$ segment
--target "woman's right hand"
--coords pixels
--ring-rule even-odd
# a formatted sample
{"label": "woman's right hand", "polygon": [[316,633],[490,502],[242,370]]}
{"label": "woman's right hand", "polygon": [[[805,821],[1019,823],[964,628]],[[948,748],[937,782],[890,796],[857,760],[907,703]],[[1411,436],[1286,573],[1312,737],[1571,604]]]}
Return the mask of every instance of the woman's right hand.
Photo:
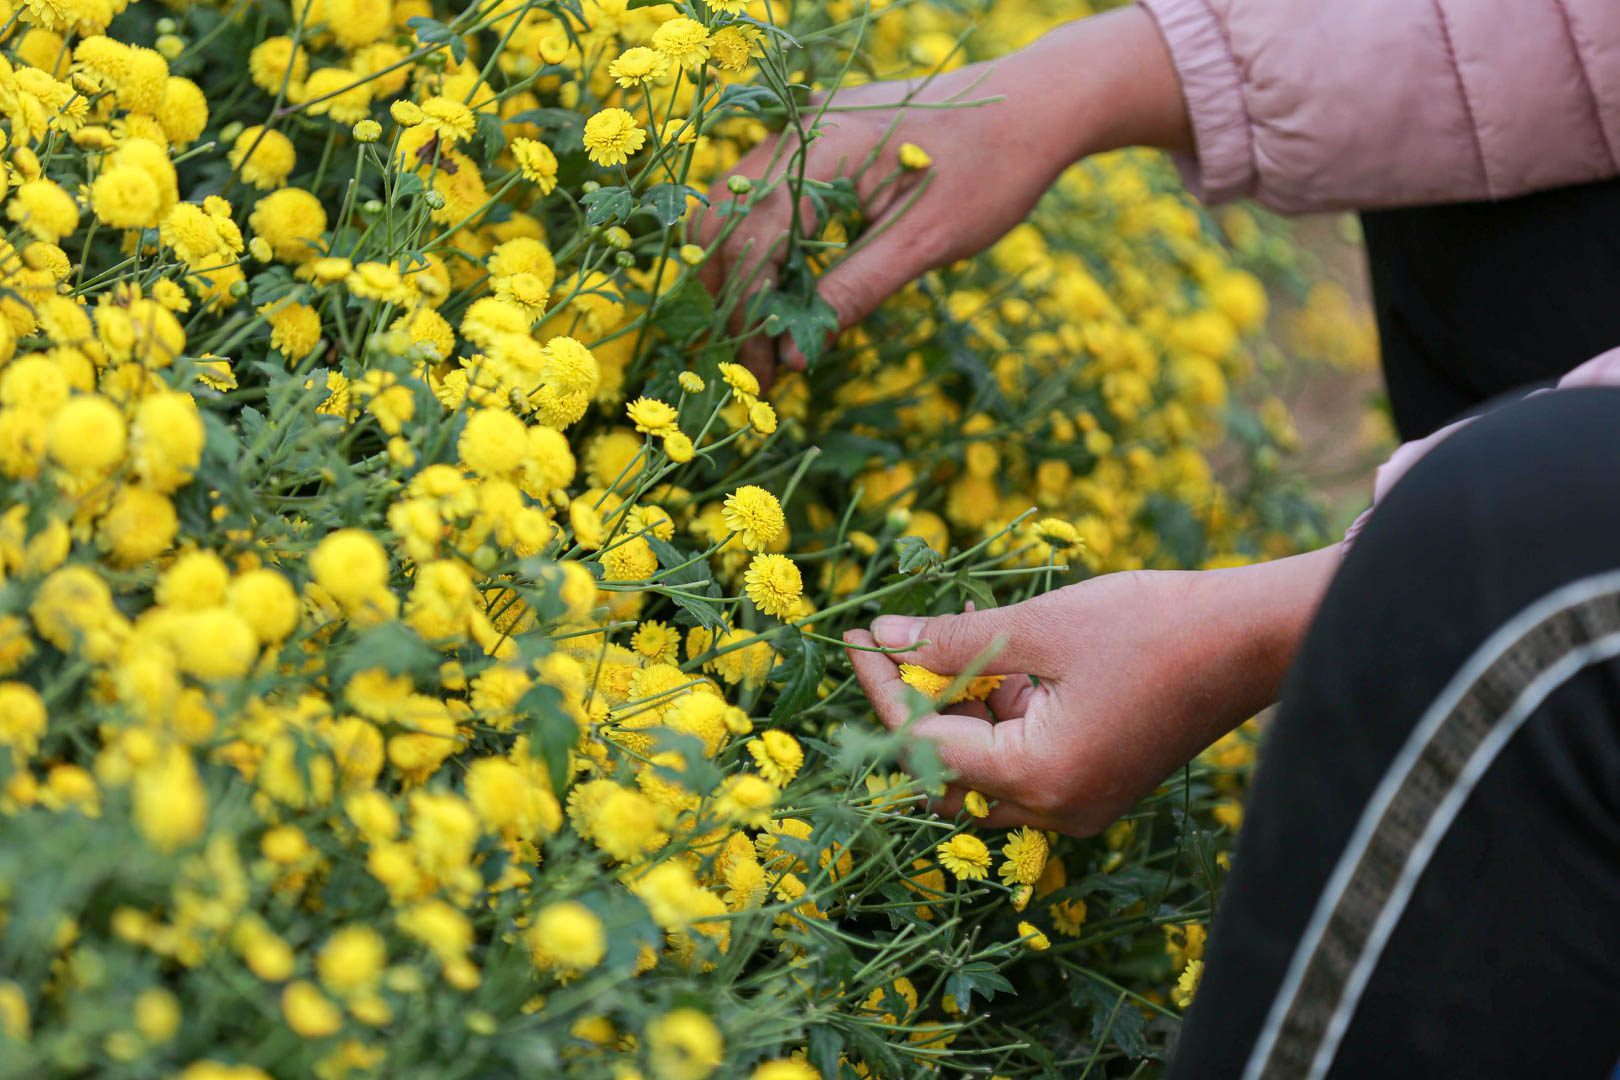
{"label": "woman's right hand", "polygon": [[[805,151],[805,177],[823,181],[850,176],[863,203],[865,242],[858,242],[819,279],[818,292],[836,314],[840,331],[861,320],[883,300],[922,273],[983,250],[1023,219],[1064,167],[1092,151],[1136,142],[1184,148],[1190,139],[1178,84],[1158,30],[1145,10],[1132,7],[1069,23],[1009,57],[955,69],[928,80],[876,83],[837,92]],[[702,274],[716,294],[735,275],[747,282],[745,297],[775,283],[793,210],[787,185],[778,181],[794,162],[792,131],[752,150],[729,173],[755,182],[751,195],[725,200],[725,177],[711,187],[717,202],[700,220],[697,236],[706,247],[719,241]],[[757,335],[742,342],[739,357],[766,380],[774,369],[773,345]],[[900,145],[910,142],[932,158],[931,167],[896,175]],[[732,328],[738,335],[748,329],[746,299],[735,308]],[[803,356],[786,341],[781,356],[789,366],[803,368]],[[725,224],[743,205],[747,215],[721,239]]]}
{"label": "woman's right hand", "polygon": [[[1027,824],[1080,836],[1097,834],[1208,744],[1274,700],[1293,653],[1340,558],[1335,547],[1269,563],[1233,569],[1188,572],[1150,571],[1106,575],[1007,607],[927,618],[880,616],[868,631],[853,631],[845,636],[855,673],[884,725],[932,742],[944,765],[957,777],[935,810],[953,816],[969,789],[997,800],[986,823],[995,827]],[[913,715],[916,694],[900,679],[898,663],[911,663],[945,675],[968,671],[981,660],[984,673],[1006,676],[987,701]],[[869,651],[874,645],[902,651],[891,654]]]}

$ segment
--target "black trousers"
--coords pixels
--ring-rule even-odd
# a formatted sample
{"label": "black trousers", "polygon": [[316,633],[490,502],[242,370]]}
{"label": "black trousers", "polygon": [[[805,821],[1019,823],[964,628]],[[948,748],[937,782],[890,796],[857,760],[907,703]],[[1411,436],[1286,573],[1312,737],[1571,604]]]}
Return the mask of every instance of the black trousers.
{"label": "black trousers", "polygon": [[[1331,585],[1284,688],[1208,948],[1205,975],[1182,1031],[1172,1077],[1607,1077],[1620,1059],[1620,388],[1562,392],[1499,405],[1418,464],[1376,512]],[[1421,435],[1501,389],[1551,378],[1620,340],[1620,255],[1606,250],[1574,327],[1551,314],[1532,314],[1514,349],[1470,338],[1499,330],[1496,312],[1479,312],[1504,287],[1493,262],[1468,271],[1485,282],[1471,300],[1455,279],[1432,291],[1462,304],[1464,314],[1442,312],[1410,294],[1380,295],[1380,314],[1403,313],[1386,346],[1392,399],[1405,436]],[[1615,236],[1620,185],[1541,196],[1556,230],[1567,199],[1612,207],[1586,231]],[[1426,224],[1432,234],[1470,233],[1460,223],[1487,210],[1455,207]],[[1516,301],[1535,312],[1563,271],[1550,269]],[[1507,212],[1502,240],[1516,250],[1525,206]],[[1528,338],[1542,334],[1562,352],[1553,361]],[[1476,344],[1491,359],[1473,370],[1464,351]],[[1544,266],[1567,252],[1551,240],[1539,257]],[[1377,267],[1379,224],[1369,229]]]}
{"label": "black trousers", "polygon": [[1366,212],[1362,215],[1385,375],[1397,429],[1402,439],[1418,438],[1495,396],[1527,385],[1548,383],[1575,366],[1620,343],[1620,180],[1544,192],[1506,201]]}

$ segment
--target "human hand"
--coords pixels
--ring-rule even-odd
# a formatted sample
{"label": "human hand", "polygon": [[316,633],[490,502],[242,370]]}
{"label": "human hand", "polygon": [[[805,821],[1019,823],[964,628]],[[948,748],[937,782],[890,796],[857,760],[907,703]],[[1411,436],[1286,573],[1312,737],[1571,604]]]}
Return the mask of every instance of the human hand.
{"label": "human hand", "polygon": [[[826,182],[849,176],[862,205],[863,235],[819,280],[817,293],[834,309],[839,331],[858,323],[887,297],[923,272],[981,251],[1023,219],[1061,170],[1088,152],[1134,142],[1179,146],[1189,141],[1179,87],[1155,25],[1142,8],[1128,8],[1067,24],[1011,57],[952,70],[930,79],[885,82],[847,89],[807,110],[811,118],[824,106],[816,132],[803,149],[805,178]],[[791,131],[750,151],[728,174],[752,180],[754,189],[742,198],[726,199],[724,177],[712,187],[717,203],[698,221],[697,238],[713,251],[701,273],[717,296],[730,279],[740,282],[741,298],[733,310],[731,331],[741,337],[750,326],[749,298],[777,283],[795,207],[784,176],[796,171],[797,135]],[[766,383],[775,369],[774,343],[756,334],[741,341],[738,357]],[[933,158],[925,170],[900,169],[897,151],[909,141]],[[805,357],[791,341],[782,342],[782,360],[802,370]],[[808,198],[798,205],[803,231],[812,235],[816,228]]]}
{"label": "human hand", "polygon": [[[1032,825],[1080,836],[1097,834],[1208,744],[1273,700],[1296,645],[1339,559],[1336,548],[1239,569],[1195,572],[1132,572],[1107,575],[1003,608],[927,618],[880,616],[869,631],[845,634],[856,675],[884,725],[933,741],[943,762],[956,776],[935,810],[953,816],[970,788],[997,801],[985,823],[992,826]],[[898,663],[912,663],[940,673],[961,673],[988,655],[983,672],[1006,676],[987,701],[962,703],[912,719],[914,692],[901,681]],[[905,650],[894,654],[866,651],[875,646]]]}

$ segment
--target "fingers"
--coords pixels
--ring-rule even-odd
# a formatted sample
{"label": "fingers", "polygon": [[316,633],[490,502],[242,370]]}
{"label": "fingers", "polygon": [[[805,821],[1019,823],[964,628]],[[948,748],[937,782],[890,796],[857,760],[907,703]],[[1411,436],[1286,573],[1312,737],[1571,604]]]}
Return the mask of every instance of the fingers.
{"label": "fingers", "polygon": [[[905,234],[899,227],[891,227],[870,244],[860,247],[821,276],[816,291],[837,315],[837,328],[828,335],[829,339],[859,323],[880,304],[928,268],[926,261],[918,258],[917,236]],[[788,366],[802,370],[805,366],[804,354],[791,339],[784,339],[782,347],[783,360]]]}
{"label": "fingers", "polygon": [[999,687],[992,691],[986,700],[989,709],[996,719],[1005,720],[1026,715],[1028,711],[1030,697],[1035,688],[1035,684],[1026,674],[1007,675]]}
{"label": "fingers", "polygon": [[[848,651],[857,677],[882,723],[891,730],[905,729],[911,735],[932,741],[943,765],[957,775],[961,782],[976,789],[1001,795],[1016,791],[1023,780],[1023,726],[1019,720],[993,725],[981,716],[952,713],[925,713],[913,719],[913,691],[900,680],[898,668],[886,655],[856,648]],[[870,647],[873,639],[867,631],[850,631],[844,638],[850,645]]]}
{"label": "fingers", "polygon": [[[1051,817],[1013,799],[999,799],[994,801],[985,817],[973,819],[975,825],[990,828],[1011,828],[1026,825],[1044,829],[1051,828],[1063,832],[1061,824]],[[959,783],[954,783],[949,786],[945,795],[929,802],[928,809],[942,818],[953,819],[961,813],[966,795],[972,788]]]}
{"label": "fingers", "polygon": [[1055,650],[1049,640],[1055,629],[1044,606],[1030,601],[1020,604],[960,614],[925,617],[886,615],[878,617],[871,626],[874,638],[886,648],[906,650],[894,655],[895,662],[912,663],[942,674],[956,674],[970,669],[982,660],[984,665],[977,670],[985,674],[1027,674],[1052,676]]}

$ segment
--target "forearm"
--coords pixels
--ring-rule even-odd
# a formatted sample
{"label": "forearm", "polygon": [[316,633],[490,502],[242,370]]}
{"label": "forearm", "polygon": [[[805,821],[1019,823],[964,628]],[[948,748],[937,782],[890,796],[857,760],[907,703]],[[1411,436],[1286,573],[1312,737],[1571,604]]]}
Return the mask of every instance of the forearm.
{"label": "forearm", "polygon": [[1196,572],[1190,612],[1200,618],[1201,665],[1206,674],[1201,684],[1207,700],[1208,727],[1197,733],[1198,740],[1209,741],[1276,701],[1296,651],[1341,560],[1338,544],[1304,554],[1243,567]]}

